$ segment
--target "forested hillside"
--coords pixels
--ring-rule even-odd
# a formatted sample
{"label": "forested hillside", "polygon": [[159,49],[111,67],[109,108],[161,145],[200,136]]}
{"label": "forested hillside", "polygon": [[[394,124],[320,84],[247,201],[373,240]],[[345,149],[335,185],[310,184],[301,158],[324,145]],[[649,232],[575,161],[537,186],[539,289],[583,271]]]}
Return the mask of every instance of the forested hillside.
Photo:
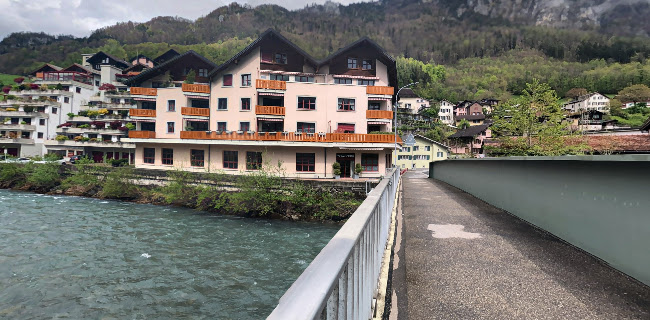
{"label": "forested hillside", "polygon": [[[502,98],[517,93],[528,80],[535,78],[546,80],[561,93],[575,86],[607,92],[615,92],[628,84],[648,81],[645,59],[650,55],[650,40],[647,36],[628,37],[635,24],[639,32],[645,30],[645,21],[626,21],[620,17],[627,7],[637,15],[648,9],[627,0],[610,0],[607,8],[618,15],[610,15],[608,19],[597,15],[580,16],[580,23],[565,23],[558,28],[533,24],[557,25],[552,23],[538,23],[537,18],[578,12],[574,7],[566,12],[537,0],[497,1],[501,11],[496,11],[497,5],[495,1],[449,1],[387,0],[382,2],[362,3],[345,6],[329,3],[292,11],[273,5],[265,5],[254,8],[233,4],[218,9],[195,21],[174,17],[159,17],[145,23],[126,22],[98,30],[87,38],[55,37],[44,34],[12,34],[0,43],[0,72],[22,74],[46,62],[64,66],[80,60],[79,54],[102,50],[122,58],[143,54],[154,57],[172,47],[180,52],[192,49],[218,63],[224,62],[267,28],[274,28],[318,59],[363,36],[371,37],[393,55],[417,60],[400,59],[400,65],[414,63],[400,79],[413,78],[428,83],[417,90],[429,98],[463,99],[488,95]],[[603,1],[554,1],[553,4],[573,3],[578,6],[594,5],[602,11]],[[611,6],[617,2],[634,4],[627,6]],[[491,10],[482,10],[486,4]]]}

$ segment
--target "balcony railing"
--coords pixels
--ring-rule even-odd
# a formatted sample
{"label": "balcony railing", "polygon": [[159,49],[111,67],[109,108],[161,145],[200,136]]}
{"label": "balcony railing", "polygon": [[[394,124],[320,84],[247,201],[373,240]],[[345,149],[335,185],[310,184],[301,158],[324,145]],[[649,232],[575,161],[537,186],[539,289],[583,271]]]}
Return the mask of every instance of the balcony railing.
{"label": "balcony railing", "polygon": [[277,115],[284,116],[285,114],[285,107],[277,106],[256,106],[255,111],[256,114],[261,115]]}
{"label": "balcony railing", "polygon": [[156,117],[156,110],[144,109],[130,109],[129,111],[129,115],[132,117]]}
{"label": "balcony railing", "polygon": [[130,91],[131,93],[131,95],[137,95],[156,96],[157,94],[157,89],[155,88],[149,88],[135,87],[131,87]]}
{"label": "balcony railing", "polygon": [[202,93],[210,93],[210,89],[209,85],[195,84],[187,84],[183,83],[182,86],[182,90],[183,92]]}
{"label": "balcony railing", "polygon": [[381,86],[367,86],[366,89],[367,94],[384,95],[393,95],[394,93],[394,89],[393,87]]}
{"label": "balcony railing", "polygon": [[366,118],[369,119],[393,119],[393,113],[392,111],[374,110],[367,110],[366,113]]}
{"label": "balcony railing", "polygon": [[155,131],[136,131],[132,130],[130,131],[129,132],[129,138],[144,138],[142,139],[155,138],[156,136]]}
{"label": "balcony railing", "polygon": [[[218,140],[258,141],[279,141],[302,142],[340,142],[363,143],[394,143],[395,139],[394,135],[388,134],[360,134],[338,133],[329,133],[325,134],[319,133],[312,134],[302,133],[303,134],[289,132],[263,133],[246,133],[232,132],[228,133],[224,132],[220,133],[215,132],[195,131],[181,131],[181,139]],[[403,141],[398,137],[396,142],[400,143]]]}
{"label": "balcony railing", "polygon": [[181,113],[182,115],[195,116],[203,116],[207,117],[211,114],[209,108],[200,108],[186,107],[182,107],[181,109]]}
{"label": "balcony railing", "polygon": [[282,90],[286,90],[286,82],[284,81],[272,80],[256,79],[256,88],[259,89],[263,89]]}

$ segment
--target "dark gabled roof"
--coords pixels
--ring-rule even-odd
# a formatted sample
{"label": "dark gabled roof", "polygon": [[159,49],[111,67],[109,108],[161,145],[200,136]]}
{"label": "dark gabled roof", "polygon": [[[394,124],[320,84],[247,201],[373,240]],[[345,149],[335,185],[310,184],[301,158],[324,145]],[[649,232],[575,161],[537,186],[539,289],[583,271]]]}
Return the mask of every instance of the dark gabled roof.
{"label": "dark gabled roof", "polygon": [[594,95],[599,94],[606,97],[606,98],[608,97],[597,92],[591,92],[593,93],[588,93],[588,94],[577,97],[576,99],[565,103],[564,105],[566,105],[581,102],[589,98]]}
{"label": "dark gabled roof", "polygon": [[417,138],[423,139],[436,144],[443,147],[447,149],[449,149],[449,146],[447,146],[441,143],[423,136],[418,134],[413,135]]}
{"label": "dark gabled roof", "polygon": [[169,49],[169,50],[157,57],[153,59],[154,62],[158,64],[166,62],[171,59],[175,57],[182,55],[173,49]]}
{"label": "dark gabled roof", "polygon": [[460,120],[464,119],[471,120],[482,120],[486,118],[487,117],[483,114],[478,114],[480,115],[462,115],[456,116],[456,119],[454,120]]}
{"label": "dark gabled roof", "polygon": [[77,63],[73,63],[73,64],[63,69],[59,70],[60,71],[72,71],[72,69],[78,68],[84,70],[89,73],[99,74],[99,72],[91,68],[88,68],[82,65]]}
{"label": "dark gabled roof", "polygon": [[132,61],[142,58],[146,58],[148,60],[153,62],[154,60],[143,54],[138,54],[138,55],[131,58],[128,60],[132,62]]}
{"label": "dark gabled roof", "polygon": [[117,62],[118,64],[123,65],[122,68],[126,68],[131,65],[131,64],[123,60],[111,55],[106,53],[102,51],[101,51],[99,52],[98,52],[86,60],[86,61],[90,61],[94,60],[95,57],[103,55]]}
{"label": "dark gabled roof", "polygon": [[58,71],[62,69],[62,68],[55,65],[46,63],[40,67],[29,73],[27,74],[30,75],[34,75],[42,70],[46,68],[48,68],[51,70]]}
{"label": "dark gabled roof", "polygon": [[397,87],[397,80],[396,75],[397,73],[396,60],[391,56],[380,46],[378,44],[367,37],[364,37],[338,50],[319,62],[318,65],[319,67],[326,64],[330,63],[332,59],[338,56],[343,54],[354,47],[359,46],[365,43],[376,49],[380,54],[382,62],[387,66],[388,70],[389,79],[389,83]]}
{"label": "dark gabled roof", "polygon": [[650,116],[641,127],[641,131],[650,131]]}
{"label": "dark gabled roof", "polygon": [[408,88],[403,88],[399,93],[399,97],[402,98],[418,98],[418,95],[415,94],[412,89]]}
{"label": "dark gabled roof", "polygon": [[485,124],[481,125],[471,126],[469,128],[462,130],[457,131],[457,132],[450,136],[448,137],[451,138],[474,137],[478,135],[482,132],[488,129],[489,125]]}
{"label": "dark gabled roof", "polygon": [[137,64],[131,66],[127,68],[122,71],[123,73],[127,73],[134,70],[139,70],[149,69],[150,67],[141,63],[137,63]]}
{"label": "dark gabled roof", "polygon": [[125,84],[130,85],[141,82],[161,74],[160,72],[163,71],[163,72],[167,70],[167,67],[171,65],[177,61],[189,55],[193,55],[197,57],[214,68],[218,67],[216,64],[199,54],[192,50],[188,51],[152,68],[146,70],[136,76],[124,81]]}
{"label": "dark gabled roof", "polygon": [[276,31],[272,29],[268,29],[259,36],[259,37],[242,50],[227,61],[219,66],[209,74],[210,79],[215,74],[222,71],[228,67],[234,62],[247,55],[254,49],[258,46],[261,41],[267,37],[275,37],[279,40],[285,43],[291,47],[304,57],[311,63],[315,66],[319,65],[317,61],[306,52]]}

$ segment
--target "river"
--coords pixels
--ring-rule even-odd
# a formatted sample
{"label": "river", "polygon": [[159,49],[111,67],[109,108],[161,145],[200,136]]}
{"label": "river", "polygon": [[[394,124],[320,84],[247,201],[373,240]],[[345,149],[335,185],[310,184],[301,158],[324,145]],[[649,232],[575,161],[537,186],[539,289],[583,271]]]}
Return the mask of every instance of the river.
{"label": "river", "polygon": [[312,223],[275,221],[211,215],[187,209],[76,197],[40,195],[0,189],[0,319],[36,319],[51,318],[86,319],[263,319],[272,311],[281,296],[337,231],[338,227]]}

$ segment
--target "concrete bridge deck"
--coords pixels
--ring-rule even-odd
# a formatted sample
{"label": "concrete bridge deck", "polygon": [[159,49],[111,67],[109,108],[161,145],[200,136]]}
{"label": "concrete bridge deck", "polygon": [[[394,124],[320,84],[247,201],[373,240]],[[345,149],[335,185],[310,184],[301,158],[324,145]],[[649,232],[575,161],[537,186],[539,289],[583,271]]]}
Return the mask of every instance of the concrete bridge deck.
{"label": "concrete bridge deck", "polygon": [[596,258],[538,229],[447,184],[429,179],[424,172],[409,172],[404,176],[401,197],[402,215],[398,214],[398,229],[392,278],[393,298],[390,319],[425,319],[650,319],[650,288],[622,274]]}

